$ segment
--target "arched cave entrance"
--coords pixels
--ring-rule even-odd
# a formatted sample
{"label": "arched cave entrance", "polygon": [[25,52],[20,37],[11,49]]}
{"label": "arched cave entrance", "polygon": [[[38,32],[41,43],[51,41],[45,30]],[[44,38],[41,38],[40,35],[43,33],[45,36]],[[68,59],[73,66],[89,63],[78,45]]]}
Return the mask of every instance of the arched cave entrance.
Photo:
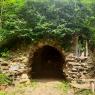
{"label": "arched cave entrance", "polygon": [[65,79],[65,76],[63,72],[63,64],[65,63],[65,59],[61,51],[60,51],[56,48],[52,46],[46,45],[45,46],[38,48],[34,53],[32,58],[32,62],[30,66],[31,66],[31,70],[30,72],[32,80],[34,77],[34,79],[37,78],[53,78],[60,79],[58,78]]}

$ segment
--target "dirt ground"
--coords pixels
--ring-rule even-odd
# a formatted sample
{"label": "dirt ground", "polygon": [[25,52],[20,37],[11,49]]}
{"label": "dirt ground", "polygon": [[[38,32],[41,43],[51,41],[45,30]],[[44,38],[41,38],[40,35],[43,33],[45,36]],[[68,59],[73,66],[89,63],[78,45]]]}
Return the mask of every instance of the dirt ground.
{"label": "dirt ground", "polygon": [[[68,90],[68,87],[64,87],[66,86],[61,82],[63,81],[48,79],[50,80],[45,80],[47,79],[43,80],[45,79],[41,80],[35,80],[30,83],[32,84],[16,84],[16,86],[14,87],[10,87],[6,89],[6,93],[8,93],[5,95],[74,95],[74,94],[73,90]],[[63,85],[63,89],[62,87]]]}

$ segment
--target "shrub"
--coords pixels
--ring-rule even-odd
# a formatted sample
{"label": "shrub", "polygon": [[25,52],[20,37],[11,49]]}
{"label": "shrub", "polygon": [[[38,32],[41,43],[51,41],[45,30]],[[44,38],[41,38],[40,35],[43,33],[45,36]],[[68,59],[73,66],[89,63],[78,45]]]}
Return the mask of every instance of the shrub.
{"label": "shrub", "polygon": [[0,56],[5,58],[9,57],[10,53],[8,49],[5,48],[2,52],[1,50]]}
{"label": "shrub", "polygon": [[0,95],[6,95],[5,91],[0,91]]}
{"label": "shrub", "polygon": [[0,74],[0,85],[8,85],[12,83],[12,81],[8,76],[4,74]]}
{"label": "shrub", "polygon": [[92,93],[91,90],[87,89],[83,89],[75,93],[75,95],[95,95],[95,94]]}
{"label": "shrub", "polygon": [[67,93],[69,89],[69,85],[68,82],[63,81],[62,83],[58,84],[58,89],[59,89],[65,92],[66,93]]}

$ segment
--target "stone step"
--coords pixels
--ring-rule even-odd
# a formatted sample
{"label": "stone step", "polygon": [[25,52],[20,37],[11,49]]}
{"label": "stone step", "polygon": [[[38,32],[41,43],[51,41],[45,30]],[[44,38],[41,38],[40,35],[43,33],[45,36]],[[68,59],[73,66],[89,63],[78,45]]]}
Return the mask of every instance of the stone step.
{"label": "stone step", "polygon": [[75,58],[66,58],[66,61],[75,62],[76,62]]}
{"label": "stone step", "polygon": [[76,62],[68,62],[68,64],[79,66],[82,65],[80,63]]}
{"label": "stone step", "polygon": [[69,74],[77,74],[79,72],[74,71],[76,72],[68,71]]}
{"label": "stone step", "polygon": [[9,67],[7,66],[2,66],[1,69],[4,70],[9,70]]}
{"label": "stone step", "polygon": [[81,66],[73,66],[73,68],[78,69],[76,70],[83,69],[85,68]]}
{"label": "stone step", "polygon": [[73,68],[83,68],[83,66],[79,65],[73,65]]}
{"label": "stone step", "polygon": [[75,58],[76,56],[75,57],[72,53],[71,55],[68,55],[65,57],[70,58]]}
{"label": "stone step", "polygon": [[78,62],[75,60],[65,60],[68,62]]}
{"label": "stone step", "polygon": [[72,68],[71,71],[73,72],[77,72],[77,69],[76,68]]}

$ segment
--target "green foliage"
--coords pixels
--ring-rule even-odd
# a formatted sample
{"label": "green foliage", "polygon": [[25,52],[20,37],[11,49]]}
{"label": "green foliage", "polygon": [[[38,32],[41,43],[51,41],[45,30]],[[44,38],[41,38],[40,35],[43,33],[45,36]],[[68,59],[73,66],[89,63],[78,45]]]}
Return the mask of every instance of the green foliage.
{"label": "green foliage", "polygon": [[0,91],[0,95],[6,95],[6,92],[4,91]]}
{"label": "green foliage", "polygon": [[67,93],[70,87],[69,88],[69,83],[64,81],[63,82],[57,85],[57,87],[58,89],[63,91],[63,92]]}
{"label": "green foliage", "polygon": [[0,74],[0,85],[7,85],[12,83],[11,79],[6,75],[4,74]]}
{"label": "green foliage", "polygon": [[88,90],[84,89],[80,91],[75,93],[75,95],[95,95],[90,91],[92,90]]}
{"label": "green foliage", "polygon": [[55,38],[59,40],[63,43],[62,45],[67,49],[71,44],[72,35],[75,33],[76,33],[80,36],[82,36],[82,40],[86,39],[90,42],[93,47],[95,47],[95,27],[94,29],[95,23],[95,1],[93,0],[39,0],[26,0],[28,1],[22,0],[2,0],[0,5],[1,7],[1,20],[0,39],[0,47],[5,44],[11,39],[17,38],[21,38],[25,39],[27,38],[31,41],[39,40],[41,38],[47,38],[47,39],[51,38]]}
{"label": "green foliage", "polygon": [[1,57],[3,57],[8,58],[10,55],[9,51],[7,49],[3,49],[5,50],[0,53]]}

